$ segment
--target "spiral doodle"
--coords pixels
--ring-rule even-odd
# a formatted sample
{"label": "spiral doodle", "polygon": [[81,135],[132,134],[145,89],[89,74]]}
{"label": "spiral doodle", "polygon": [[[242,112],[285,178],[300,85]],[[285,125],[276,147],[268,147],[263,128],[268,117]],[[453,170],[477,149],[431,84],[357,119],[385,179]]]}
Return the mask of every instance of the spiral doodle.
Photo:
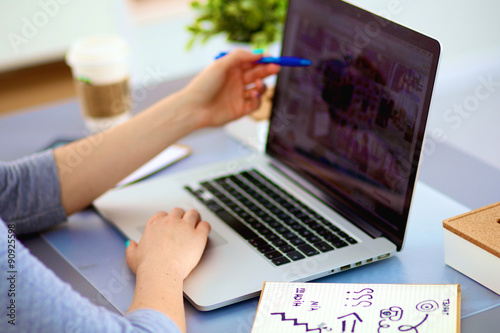
{"label": "spiral doodle", "polygon": [[437,302],[432,300],[428,300],[420,302],[416,305],[416,309],[419,311],[424,312],[432,312],[438,309],[439,307]]}

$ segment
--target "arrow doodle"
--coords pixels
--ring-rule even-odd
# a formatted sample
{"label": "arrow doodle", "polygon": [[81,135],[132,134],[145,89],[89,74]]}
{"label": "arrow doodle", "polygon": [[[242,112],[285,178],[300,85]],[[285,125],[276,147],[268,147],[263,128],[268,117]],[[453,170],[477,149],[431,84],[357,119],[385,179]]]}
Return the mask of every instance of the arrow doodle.
{"label": "arrow doodle", "polygon": [[315,328],[311,329],[309,328],[307,323],[299,323],[297,320],[297,318],[286,318],[284,312],[278,312],[276,313],[271,313],[271,315],[280,315],[281,317],[281,321],[292,321],[294,326],[305,326],[306,332],[311,332],[316,331],[320,333],[322,332],[322,329],[320,328]]}

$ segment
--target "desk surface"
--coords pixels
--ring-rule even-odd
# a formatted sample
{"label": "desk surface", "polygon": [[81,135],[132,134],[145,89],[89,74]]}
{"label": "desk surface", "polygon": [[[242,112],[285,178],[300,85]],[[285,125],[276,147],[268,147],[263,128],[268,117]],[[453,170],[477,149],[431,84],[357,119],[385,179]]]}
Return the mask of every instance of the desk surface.
{"label": "desk surface", "polygon": [[[499,311],[500,297],[458,272],[444,265],[441,221],[445,218],[467,211],[471,207],[485,205],[494,201],[495,192],[481,191],[470,195],[470,191],[460,189],[451,176],[442,177],[448,173],[442,157],[452,158],[455,163],[460,161],[464,169],[456,169],[459,178],[461,172],[467,172],[467,166],[481,169],[482,178],[474,179],[474,184],[486,184],[485,189],[500,188],[490,183],[499,179],[500,172],[490,168],[450,147],[442,144],[437,153],[425,158],[422,167],[418,184],[405,247],[396,257],[318,280],[318,282],[377,283],[460,283],[462,287],[462,298],[463,332],[481,331],[487,332]],[[41,246],[30,249],[43,260],[45,251],[55,249],[66,262],[46,258],[46,264],[57,272],[68,271],[59,268],[69,262],[75,274],[66,277],[75,288],[94,302],[122,312],[126,310],[132,298],[135,278],[126,266],[124,252],[124,238],[90,209],[70,217],[68,222],[42,234],[35,242],[49,244],[52,249]],[[0,158],[4,160],[13,159],[37,151],[59,138],[76,138],[86,134],[74,100],[37,111],[0,119],[0,142],[9,144],[0,144]],[[251,153],[249,149],[229,137],[221,130],[203,130],[187,137],[181,142],[193,146],[193,155],[165,170],[158,176],[168,175],[193,166],[242,156]],[[257,304],[257,298],[207,313],[198,312],[187,303],[188,331],[219,332],[250,332]],[[150,101],[183,85],[186,80],[179,80],[152,93]],[[209,149],[218,145],[218,154]],[[482,324],[484,328],[478,329],[477,324]],[[494,308],[495,313],[486,310]],[[466,177],[465,183],[472,181]]]}

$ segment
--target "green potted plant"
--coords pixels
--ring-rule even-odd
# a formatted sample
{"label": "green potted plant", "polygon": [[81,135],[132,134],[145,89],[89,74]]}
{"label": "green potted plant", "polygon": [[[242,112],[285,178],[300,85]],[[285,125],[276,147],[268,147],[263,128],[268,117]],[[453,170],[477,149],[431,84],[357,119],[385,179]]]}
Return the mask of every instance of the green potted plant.
{"label": "green potted plant", "polygon": [[188,49],[193,45],[195,41],[199,40],[203,43],[215,35],[225,34],[229,42],[244,43],[248,44],[253,47],[266,49],[273,43],[281,39],[283,25],[288,5],[288,0],[208,0],[200,1],[196,0],[191,2],[191,6],[199,15],[192,24],[187,28],[192,34],[192,38],[188,45]]}

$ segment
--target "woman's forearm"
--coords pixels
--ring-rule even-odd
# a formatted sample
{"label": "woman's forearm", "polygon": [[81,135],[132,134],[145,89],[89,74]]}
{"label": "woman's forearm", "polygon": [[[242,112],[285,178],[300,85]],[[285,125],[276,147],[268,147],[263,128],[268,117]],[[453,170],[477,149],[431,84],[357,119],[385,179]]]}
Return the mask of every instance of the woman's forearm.
{"label": "woman's forearm", "polygon": [[138,269],[137,274],[136,285],[133,300],[127,312],[131,312],[135,310],[146,308],[147,309],[153,309],[163,313],[173,321],[179,328],[182,332],[186,332],[186,324],[183,294],[183,278],[175,274],[180,270],[173,268],[165,268],[165,263],[160,263],[152,267]]}
{"label": "woman's forearm", "polygon": [[59,174],[62,202],[66,212],[69,215],[88,206],[95,199],[167,147],[197,128],[195,109],[189,105],[189,100],[182,91],[172,95],[142,112],[123,124],[109,130],[77,141],[58,148],[53,151]]}

